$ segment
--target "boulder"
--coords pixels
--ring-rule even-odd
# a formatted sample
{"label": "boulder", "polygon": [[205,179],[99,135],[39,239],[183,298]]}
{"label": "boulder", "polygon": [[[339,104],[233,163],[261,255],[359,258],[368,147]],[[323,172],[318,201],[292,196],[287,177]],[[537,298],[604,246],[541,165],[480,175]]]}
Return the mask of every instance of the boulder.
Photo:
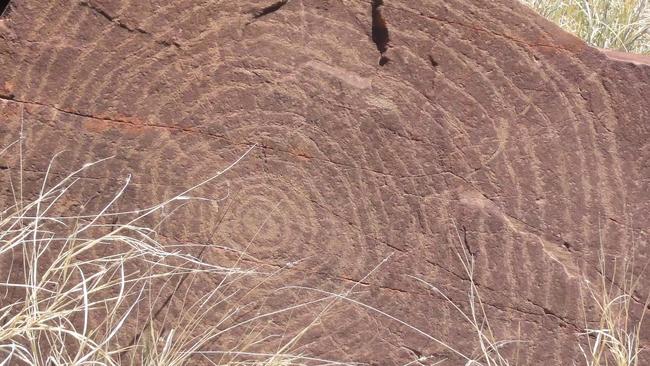
{"label": "boulder", "polygon": [[[632,273],[642,277],[632,317],[637,319],[644,299],[649,295],[648,273],[642,271],[649,258],[650,172],[650,65],[588,46],[514,0],[386,0],[382,1],[320,0],[210,1],[28,0],[12,2],[0,23],[0,143],[3,148],[23,133],[25,194],[36,193],[53,155],[62,151],[50,174],[60,176],[87,162],[114,155],[108,162],[83,174],[88,183],[69,204],[76,208],[90,195],[110,194],[132,173],[132,184],[119,208],[145,207],[215,174],[254,147],[233,169],[198,193],[218,203],[195,203],[181,209],[159,234],[166,242],[215,244],[205,260],[222,262],[225,248],[248,251],[243,263],[277,273],[268,283],[247,294],[252,307],[280,308],[317,292],[281,286],[300,286],[341,293],[374,309],[345,300],[336,301],[294,347],[300,353],[333,360],[378,365],[406,364],[419,358],[461,360],[432,336],[469,355],[478,347],[475,333],[442,295],[413,277],[429,282],[467,311],[469,280],[456,254],[466,251],[475,259],[474,278],[497,339],[522,339],[517,365],[565,365],[580,361],[579,334],[594,317],[585,283],[598,277],[598,256],[601,246],[610,258],[635,252]],[[269,323],[266,333],[294,332],[317,317],[323,305]],[[9,172],[19,167],[17,154],[5,154],[0,162],[3,202],[10,201]],[[205,278],[186,296],[197,299],[218,281]],[[650,321],[642,325],[642,346],[650,346]],[[183,311],[183,303],[163,303],[172,315]]]}

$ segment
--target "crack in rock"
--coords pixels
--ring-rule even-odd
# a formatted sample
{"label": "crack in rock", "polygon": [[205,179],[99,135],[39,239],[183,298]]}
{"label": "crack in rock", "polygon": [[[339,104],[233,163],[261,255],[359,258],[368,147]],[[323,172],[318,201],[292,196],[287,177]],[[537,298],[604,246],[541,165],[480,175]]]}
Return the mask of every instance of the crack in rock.
{"label": "crack in rock", "polygon": [[153,38],[155,43],[163,46],[168,47],[172,46],[177,48],[181,48],[181,46],[178,42],[171,40],[161,40],[156,38],[155,35],[139,27],[133,27],[128,25],[123,22],[117,17],[110,14],[103,9],[94,4],[87,0],[84,0],[79,3],[80,5],[89,9],[93,12],[97,14],[110,22],[114,24],[118,27],[127,31],[131,33],[137,33],[148,36]]}
{"label": "crack in rock", "polygon": [[384,0],[372,0],[371,5],[371,10],[372,22],[371,31],[372,39],[380,53],[379,65],[382,66],[388,63],[390,60],[385,54],[388,49],[390,38],[387,24],[382,12],[382,8],[384,4]]}
{"label": "crack in rock", "polygon": [[287,4],[289,0],[280,0],[270,5],[265,7],[258,10],[253,13],[253,17],[254,19],[258,19],[265,16],[273,13],[279,10],[285,5]]}

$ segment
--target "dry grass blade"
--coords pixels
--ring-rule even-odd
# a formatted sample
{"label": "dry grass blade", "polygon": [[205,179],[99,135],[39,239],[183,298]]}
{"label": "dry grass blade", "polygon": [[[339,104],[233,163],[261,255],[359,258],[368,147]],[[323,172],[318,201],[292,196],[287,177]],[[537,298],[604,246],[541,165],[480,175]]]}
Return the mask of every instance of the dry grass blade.
{"label": "dry grass blade", "polygon": [[[596,308],[599,317],[596,327],[587,325],[584,334],[587,341],[587,350],[580,346],[586,366],[639,366],[639,355],[642,350],[640,346],[640,332],[646,310],[650,304],[650,296],[638,305],[642,307],[642,311],[639,321],[635,323],[631,322],[631,312],[634,305],[639,302],[634,296],[640,284],[640,276],[635,276],[632,270],[635,256],[633,244],[631,252],[620,258],[614,258],[611,273],[612,279],[608,278],[606,264],[607,260],[601,239],[601,245],[599,253],[599,269],[600,277],[597,286],[587,283],[587,289],[593,304]],[[621,282],[620,288],[616,283]]]}
{"label": "dry grass blade", "polygon": [[527,4],[537,10],[540,14],[583,39],[589,44],[596,47],[639,53],[650,53],[650,4],[648,0],[521,0]]}
{"label": "dry grass blade", "polygon": [[[21,186],[14,203],[0,209],[0,259],[12,265],[0,286],[4,294],[0,308],[0,365],[120,365],[177,366],[193,364],[193,359],[227,352],[203,350],[206,345],[224,333],[255,321],[310,304],[297,304],[233,324],[225,323],[241,309],[235,308],[223,310],[223,304],[239,291],[234,287],[239,279],[264,274],[239,266],[242,261],[226,266],[207,262],[198,257],[185,253],[182,246],[167,246],[157,242],[155,229],[143,223],[172,205],[202,199],[190,196],[194,190],[221,176],[239,162],[252,150],[254,145],[224,170],[163,202],[144,209],[113,213],[113,206],[122,196],[130,182],[129,177],[96,213],[73,214],[61,208],[60,202],[80,183],[79,174],[103,162],[102,160],[86,164],[51,185],[49,167],[37,196],[31,200],[23,199]],[[161,302],[161,292],[163,287],[188,276],[190,280],[182,298],[184,313],[173,321],[165,315],[157,320],[153,305]],[[271,355],[257,354],[255,364],[282,365],[302,364],[305,359],[335,365],[327,360],[297,356],[284,352]],[[189,291],[194,289],[193,282],[198,276],[207,274],[222,279],[219,286],[193,302],[187,301]],[[135,319],[143,306],[150,317],[143,334],[125,343],[130,333],[124,326]],[[218,309],[223,312],[220,321],[206,326],[206,314],[214,314]],[[154,280],[163,286],[157,294],[152,289]],[[117,216],[125,223],[115,225]],[[177,296],[178,286],[172,294]]]}
{"label": "dry grass blade", "polygon": [[[78,174],[103,161],[101,160],[83,166],[49,187],[49,167],[36,198],[30,202],[21,201],[3,209],[0,221],[0,254],[14,266],[14,258],[21,258],[23,276],[11,276],[12,270],[0,286],[6,289],[1,313],[0,350],[3,354],[2,364],[22,363],[31,365],[54,364],[94,364],[117,365],[115,355],[126,349],[114,343],[124,324],[143,296],[146,284],[153,278],[172,277],[185,272],[208,272],[222,275],[247,274],[245,270],[206,263],[190,255],[169,251],[155,240],[155,232],[138,224],[143,220],[191,191],[187,190],[176,197],[150,208],[140,211],[126,223],[110,229],[100,222],[109,216],[108,211],[121,196],[129,182],[128,178],[107,204],[94,214],[82,216],[63,216],[55,214],[58,202],[78,183]],[[89,255],[94,251],[109,253],[99,257]],[[91,323],[91,313],[103,321]],[[220,173],[194,187],[219,177]],[[125,273],[126,267],[139,269]],[[13,301],[5,304],[10,295]]]}

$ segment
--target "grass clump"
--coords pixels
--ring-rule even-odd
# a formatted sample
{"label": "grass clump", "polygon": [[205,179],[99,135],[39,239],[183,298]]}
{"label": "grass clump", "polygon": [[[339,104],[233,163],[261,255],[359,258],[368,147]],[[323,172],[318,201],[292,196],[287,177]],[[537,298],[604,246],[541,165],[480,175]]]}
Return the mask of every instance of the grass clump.
{"label": "grass clump", "polygon": [[[577,335],[576,340],[581,351],[585,366],[641,366],[639,356],[642,351],[640,344],[640,332],[646,310],[650,302],[650,296],[643,304],[640,319],[634,323],[632,319],[631,308],[635,302],[640,303],[634,296],[640,285],[640,277],[635,277],[632,271],[634,254],[614,259],[612,279],[608,278],[605,251],[601,244],[599,254],[598,283],[594,285],[587,281],[585,287],[589,295],[587,306],[595,307],[597,323],[586,321],[585,332]],[[465,311],[436,287],[422,279],[416,278],[444,298],[464,318],[476,335],[476,352],[471,355],[463,355],[466,361],[465,366],[515,366],[520,345],[531,341],[513,340],[502,340],[495,337],[474,279],[474,258],[466,249],[457,230],[456,232],[461,250],[457,252],[457,256],[469,281],[468,297],[470,310]],[[504,355],[500,350],[509,345],[516,347],[515,356]],[[456,353],[458,352],[446,343],[437,341]],[[622,266],[616,267],[619,261],[623,262]],[[584,337],[582,341],[584,347],[581,343],[580,336]]]}
{"label": "grass clump", "polygon": [[[253,365],[276,366],[302,365],[308,362],[326,365],[337,363],[291,354],[296,338],[273,352],[261,352],[266,338],[256,339],[260,326],[256,322],[324,300],[293,304],[266,313],[252,312],[250,316],[242,316],[243,310],[250,311],[247,304],[235,302],[251,293],[253,288],[275,275],[242,265],[243,252],[236,252],[229,265],[210,263],[201,257],[204,248],[199,245],[167,245],[158,241],[157,228],[167,217],[162,210],[172,211],[189,202],[206,199],[191,196],[192,191],[221,176],[245,156],[247,152],[234,163],[214,176],[163,202],[147,208],[125,212],[115,211],[115,203],[121,199],[130,181],[126,179],[108,201],[93,212],[72,213],[66,202],[68,196],[76,197],[75,189],[88,184],[80,175],[103,161],[90,163],[53,183],[49,167],[34,199],[23,198],[22,168],[19,185],[10,184],[14,200],[0,208],[0,304],[0,365],[116,365],[176,366],[201,364],[216,365]],[[197,295],[196,283],[206,276],[216,279],[218,285]],[[213,348],[228,332],[237,332],[236,344],[219,349]],[[170,314],[167,304],[179,301],[182,314]],[[245,279],[248,287],[238,287],[238,282]]]}
{"label": "grass clump", "polygon": [[[631,313],[632,305],[640,301],[633,296],[640,284],[639,277],[635,277],[632,272],[632,262],[628,257],[620,258],[624,263],[621,268],[617,268],[615,259],[612,279],[608,278],[605,264],[607,260],[602,246],[599,255],[599,277],[596,286],[586,281],[586,287],[588,302],[585,307],[590,306],[595,308],[596,321],[588,321],[585,313],[585,331],[576,335],[577,348],[581,351],[582,362],[573,366],[641,366],[639,355],[644,351],[640,346],[640,331],[646,309],[650,303],[650,297],[642,304],[642,315],[635,323]],[[411,331],[446,349],[451,356],[462,362],[464,366],[517,366],[521,347],[535,341],[518,339],[500,339],[492,327],[474,275],[475,267],[474,257],[463,244],[463,240],[456,229],[456,236],[460,244],[456,254],[468,281],[467,298],[467,310],[460,304],[451,299],[445,292],[430,282],[419,277],[409,276],[443,298],[460,316],[475,336],[475,347],[473,352],[463,352],[456,345],[435,336],[400,319],[399,317],[342,294],[337,294],[316,289],[301,287],[301,289],[314,291],[338,298],[366,309],[405,327]],[[438,356],[419,355],[419,358],[404,365],[437,365],[448,364],[449,359]],[[617,279],[616,273],[622,274],[623,278]],[[517,330],[516,334],[520,337],[521,331]]]}
{"label": "grass clump", "polygon": [[628,52],[650,54],[650,5],[648,0],[521,0],[536,10],[543,16],[559,25],[566,30],[578,36],[592,46]]}
{"label": "grass clump", "polygon": [[[602,246],[599,253],[599,271],[601,275],[597,285],[588,284],[587,288],[598,315],[598,322],[593,326],[587,326],[583,334],[587,339],[587,348],[580,347],[584,360],[585,366],[640,366],[639,356],[642,351],[640,344],[640,331],[645,315],[645,311],[650,303],[650,297],[644,302],[640,302],[643,308],[639,322],[631,322],[631,308],[634,303],[640,301],[633,296],[640,286],[640,277],[635,277],[632,271],[634,257],[615,258],[612,271],[612,280],[607,280],[606,258]],[[621,287],[616,286],[617,274],[620,279]]]}

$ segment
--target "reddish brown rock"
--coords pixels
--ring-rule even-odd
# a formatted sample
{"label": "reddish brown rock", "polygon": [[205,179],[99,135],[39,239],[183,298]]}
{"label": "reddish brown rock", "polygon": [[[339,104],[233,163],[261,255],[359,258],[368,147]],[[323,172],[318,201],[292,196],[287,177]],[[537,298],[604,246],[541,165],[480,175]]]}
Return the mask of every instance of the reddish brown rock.
{"label": "reddish brown rock", "polygon": [[[476,259],[476,279],[499,337],[527,339],[517,365],[562,365],[578,359],[577,334],[585,328],[580,290],[596,273],[599,242],[612,254],[622,254],[636,244],[636,274],[648,260],[650,76],[650,66],[610,57],[565,33],[514,0],[386,1],[373,7],[370,1],[228,1],[224,2],[87,0],[81,1],[14,1],[0,28],[0,141],[3,146],[16,138],[24,115],[27,181],[39,181],[53,153],[67,151],[54,173],[66,172],[98,157],[117,156],[90,176],[102,192],[116,186],[119,178],[133,172],[134,185],[124,206],[150,204],[222,169],[255,143],[252,155],[201,194],[222,197],[229,192],[227,212],[199,205],[184,210],[163,234],[181,242],[211,242],[248,251],[261,264],[276,267],[303,260],[279,276],[276,282],[345,291],[390,255],[389,261],[357,287],[355,297],[469,353],[477,346],[471,330],[443,299],[408,276],[420,276],[442,289],[454,300],[466,304],[467,282],[454,252],[458,247],[453,222],[457,224]],[[405,364],[422,354],[453,358],[444,348],[390,319],[343,302],[301,341],[301,352],[332,359],[381,365]],[[280,306],[301,296],[288,290],[266,305]],[[650,343],[649,322],[642,329],[644,347]],[[638,300],[648,296],[647,284],[639,290]],[[291,320],[297,323],[311,319],[308,313]],[[3,157],[6,165],[15,167],[15,157]],[[6,173],[1,190],[9,197]],[[222,261],[217,251],[208,259]],[[172,313],[183,308],[172,303]]]}

